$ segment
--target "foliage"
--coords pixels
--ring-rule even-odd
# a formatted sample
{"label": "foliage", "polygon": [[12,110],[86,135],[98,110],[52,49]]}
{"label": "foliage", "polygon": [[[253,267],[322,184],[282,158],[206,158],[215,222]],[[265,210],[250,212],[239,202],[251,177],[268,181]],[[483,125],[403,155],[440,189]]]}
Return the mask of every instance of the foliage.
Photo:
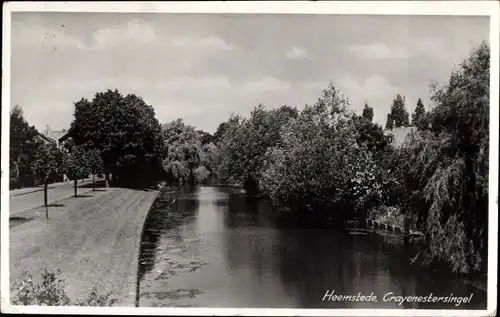
{"label": "foliage", "polygon": [[36,151],[34,155],[34,159],[31,164],[32,169],[35,171],[40,179],[43,180],[44,184],[48,184],[51,179],[62,173],[63,161],[63,153],[57,146],[54,142],[49,142],[40,137],[37,137],[35,142],[36,146]]}
{"label": "foliage", "polygon": [[380,223],[386,224],[389,226],[395,226],[403,229],[404,216],[401,212],[397,207],[390,207],[381,205],[378,209],[372,210],[368,219],[376,221]]}
{"label": "foliage", "polygon": [[374,111],[372,107],[368,106],[368,105],[366,102],[362,113],[362,117],[371,122],[373,121]]}
{"label": "foliage", "polygon": [[[194,184],[205,179],[210,174],[209,169],[213,168],[213,158],[215,154],[216,148],[212,143],[204,144],[208,139],[209,134],[196,129],[192,126],[184,124],[183,119],[179,119],[165,124],[162,127],[166,146],[168,146],[168,154],[166,158],[163,162],[163,166],[168,175],[169,179],[183,184],[187,183]],[[200,178],[202,174],[204,177]],[[203,171],[200,175],[200,171]]]}
{"label": "foliage", "polygon": [[348,101],[331,83],[314,106],[308,106],[299,113],[298,117],[290,120],[282,129],[281,136],[282,142],[269,150],[266,156],[265,168],[261,175],[261,189],[273,199],[295,208],[312,210],[319,207],[326,208],[339,201],[347,191],[347,180],[343,174],[345,170],[344,165],[353,145],[356,144],[356,135],[354,129],[353,113],[348,107]]}
{"label": "foliage", "polygon": [[63,156],[63,164],[62,169],[67,176],[71,180],[76,180],[81,179],[87,176],[90,172],[89,163],[88,164],[85,148],[81,146],[77,146],[73,144],[72,146],[68,146],[69,150],[70,151]]}
{"label": "foliage", "polygon": [[211,173],[203,166],[199,166],[194,172],[196,179],[196,181],[198,184],[203,183],[207,180]]}
{"label": "foliage", "polygon": [[217,129],[212,138],[212,143],[217,144],[221,140],[223,136],[226,132],[229,127],[229,123],[227,122],[224,122],[220,123]]}
{"label": "foliage", "polygon": [[30,126],[23,116],[23,111],[21,107],[17,105],[10,111],[10,142],[9,155],[10,177],[14,179],[19,185],[33,185],[26,182],[26,178],[31,172],[31,164],[34,159],[36,151],[36,139],[38,132],[34,126]]}
{"label": "foliage", "polygon": [[89,172],[93,175],[99,175],[103,173],[103,161],[101,157],[100,151],[97,149],[91,149],[86,152],[86,161],[88,165]]}
{"label": "foliage", "polygon": [[429,262],[447,262],[454,271],[464,273],[484,269],[486,264],[487,244],[488,176],[489,116],[489,46],[483,42],[460,67],[452,73],[448,84],[436,90],[432,99],[436,105],[430,112],[431,124],[431,131],[418,133],[410,140],[403,150],[400,165],[409,172],[405,177],[407,184],[413,184],[414,191],[410,197],[411,201],[420,201],[420,205],[413,203],[419,215],[425,222],[425,230],[429,243]]}
{"label": "foliage", "polygon": [[429,127],[429,123],[427,114],[422,101],[420,97],[417,102],[417,105],[415,111],[412,115],[412,125],[417,127],[417,128],[421,130],[425,130]]}
{"label": "foliage", "polygon": [[280,143],[281,141],[280,129],[292,118],[296,117],[298,113],[296,109],[288,106],[284,106],[271,110],[266,110],[261,104],[253,109],[249,118],[245,119],[235,116],[231,117],[227,123],[223,126],[224,132],[218,144],[220,150],[216,173],[220,181],[235,184],[243,184],[249,190],[254,191],[258,191],[258,183],[263,165],[266,152],[270,147]]}
{"label": "foliage", "polygon": [[392,118],[391,114],[389,113],[388,112],[387,116],[385,128],[387,130],[392,130],[394,127],[394,120]]}
{"label": "foliage", "polygon": [[66,283],[61,279],[61,271],[51,272],[46,269],[42,269],[40,272],[40,277],[42,281],[40,284],[34,283],[32,275],[26,272],[25,271],[23,280],[14,283],[14,293],[12,301],[14,305],[26,305],[49,306],[57,306],[68,305],[70,304],[70,300],[65,291]]}
{"label": "foliage", "polygon": [[[71,301],[66,292],[67,283],[62,278],[60,270],[53,272],[43,268],[40,272],[41,283],[38,284],[34,282],[32,275],[27,272],[24,273],[24,279],[20,281],[15,282],[13,286],[12,299],[13,304],[18,305],[54,306],[71,305]],[[113,296],[112,292],[103,295],[99,295],[95,286],[86,298],[78,300],[74,305],[79,306],[111,306],[117,301]]]}
{"label": "foliage", "polygon": [[100,151],[106,173],[113,172],[113,179],[119,179],[121,183],[130,184],[142,181],[154,180],[160,173],[162,161],[165,153],[160,124],[156,118],[153,107],[145,103],[143,99],[133,94],[124,96],[117,91],[109,91],[97,93],[92,101],[82,99],[75,103],[74,119],[68,132],[69,136],[74,140],[76,145],[83,145],[91,149],[96,149]]}
{"label": "foliage", "polygon": [[212,142],[212,138],[213,138],[211,134],[201,130],[196,130],[197,134],[198,134],[202,145],[206,145]]}
{"label": "foliage", "polygon": [[398,94],[394,100],[391,106],[391,110],[387,117],[386,129],[390,129],[409,125],[409,115],[405,107],[405,101],[402,96]]}
{"label": "foliage", "polygon": [[94,286],[91,291],[87,296],[87,297],[83,299],[79,299],[76,303],[76,306],[105,307],[112,306],[117,302],[117,299],[113,297],[113,292],[111,291],[107,292],[107,293],[102,295],[98,293],[97,287]]}
{"label": "foliage", "polygon": [[357,136],[357,142],[359,146],[364,145],[368,150],[372,151],[379,151],[383,149],[389,145],[391,141],[389,137],[385,135],[381,126],[369,120],[364,116],[360,116],[354,115],[352,119],[354,122],[355,128],[355,132]]}
{"label": "foliage", "polygon": [[219,150],[217,146],[214,143],[210,142],[210,143],[203,145],[202,148],[200,156],[200,164],[206,168],[210,173],[213,173],[216,169],[216,165],[217,157]]}

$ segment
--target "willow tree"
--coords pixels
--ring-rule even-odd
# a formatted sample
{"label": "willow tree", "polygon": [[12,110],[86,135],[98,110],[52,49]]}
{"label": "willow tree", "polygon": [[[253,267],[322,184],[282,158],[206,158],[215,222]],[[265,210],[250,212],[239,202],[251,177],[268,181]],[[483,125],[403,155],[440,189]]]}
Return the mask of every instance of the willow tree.
{"label": "willow tree", "polygon": [[436,105],[430,114],[431,131],[418,133],[404,150],[408,153],[401,164],[407,164],[415,185],[414,198],[425,203],[418,210],[419,215],[424,221],[424,229],[429,243],[428,262],[448,263],[455,272],[466,273],[485,269],[487,261],[488,185],[489,119],[489,46],[483,42],[460,67],[451,74],[449,81],[445,86],[435,89],[432,99]]}
{"label": "willow tree", "polygon": [[202,135],[192,126],[184,124],[182,118],[162,125],[163,134],[166,147],[168,147],[168,153],[163,162],[163,167],[170,180],[184,184],[194,185],[197,179],[197,175],[195,171],[200,167],[202,147]]}

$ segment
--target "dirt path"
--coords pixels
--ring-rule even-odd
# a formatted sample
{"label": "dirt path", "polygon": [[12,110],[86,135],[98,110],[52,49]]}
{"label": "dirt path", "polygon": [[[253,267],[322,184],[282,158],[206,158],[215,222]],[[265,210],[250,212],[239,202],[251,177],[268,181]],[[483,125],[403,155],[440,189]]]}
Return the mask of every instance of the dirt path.
{"label": "dirt path", "polygon": [[119,301],[115,304],[122,306],[133,306],[135,302],[135,288],[137,272],[140,236],[145,217],[158,191],[146,191],[116,188],[108,188],[93,192],[87,192],[85,196],[78,198],[68,198],[60,201],[59,207],[51,207],[49,211],[50,220],[44,220],[44,208],[33,209],[29,213],[33,220],[10,228],[10,282],[20,279],[25,269],[36,276],[40,268],[59,269],[68,283],[67,289],[69,296],[73,299],[85,296],[95,283],[101,293],[112,290]]}

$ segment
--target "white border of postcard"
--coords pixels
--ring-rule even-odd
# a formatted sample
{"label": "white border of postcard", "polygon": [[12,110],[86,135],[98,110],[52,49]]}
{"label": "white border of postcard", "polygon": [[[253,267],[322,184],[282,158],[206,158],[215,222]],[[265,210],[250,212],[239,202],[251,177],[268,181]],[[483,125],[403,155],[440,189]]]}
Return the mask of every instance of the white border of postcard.
{"label": "white border of postcard", "polygon": [[4,2],[3,25],[2,101],[1,166],[1,210],[9,210],[9,194],[8,169],[10,89],[10,40],[11,12],[40,12],[122,12],[151,13],[155,12],[170,13],[250,13],[287,14],[348,14],[391,15],[445,15],[490,16],[491,71],[490,76],[490,145],[489,164],[490,168],[489,187],[489,233],[487,310],[437,310],[409,309],[405,310],[393,309],[269,309],[195,308],[150,308],[116,307],[101,308],[97,307],[70,307],[10,306],[9,282],[9,240],[8,213],[1,212],[1,309],[3,313],[62,314],[77,314],[168,315],[258,315],[267,316],[280,315],[295,316],[299,315],[310,316],[495,316],[497,308],[497,268],[498,192],[499,80],[499,3],[495,1],[356,1],[331,2],[289,1],[209,2],[179,2]]}

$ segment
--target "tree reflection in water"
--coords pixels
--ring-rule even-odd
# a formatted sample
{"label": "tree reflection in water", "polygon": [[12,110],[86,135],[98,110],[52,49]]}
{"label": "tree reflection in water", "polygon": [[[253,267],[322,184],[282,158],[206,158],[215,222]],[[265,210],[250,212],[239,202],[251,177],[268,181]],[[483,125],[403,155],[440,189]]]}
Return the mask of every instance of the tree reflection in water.
{"label": "tree reflection in water", "polygon": [[[162,195],[167,200],[175,196],[176,204],[152,211],[148,224],[148,231],[151,236],[145,235],[144,240],[146,248],[144,271],[149,272],[154,264],[155,270],[169,275],[169,257],[177,251],[162,251],[181,245],[186,249],[185,260],[209,264],[196,269],[196,273],[182,272],[168,278],[168,286],[161,279],[157,281],[155,273],[147,277],[148,290],[159,293],[180,288],[198,289],[201,293],[188,300],[190,304],[203,306],[234,305],[238,307],[357,308],[454,308],[450,304],[418,305],[410,302],[400,306],[396,303],[383,303],[382,298],[388,291],[400,296],[412,295],[426,296],[431,293],[443,296],[453,294],[467,296],[476,291],[472,307],[484,308],[486,296],[469,286],[464,286],[463,280],[441,274],[435,274],[430,270],[409,263],[419,250],[413,248],[405,249],[400,238],[396,236],[373,234],[365,236],[353,236],[331,229],[304,229],[297,226],[277,227],[278,214],[265,200],[254,197],[248,197],[239,189],[204,187],[196,190],[188,189],[167,191]],[[343,302],[321,302],[327,290],[339,294],[356,295],[360,292],[365,296],[373,292],[379,299],[379,303]],[[155,255],[158,249],[162,250],[159,256]],[[184,241],[175,244],[175,239]],[[199,241],[191,244],[188,240]],[[165,301],[164,305],[174,305]]]}

